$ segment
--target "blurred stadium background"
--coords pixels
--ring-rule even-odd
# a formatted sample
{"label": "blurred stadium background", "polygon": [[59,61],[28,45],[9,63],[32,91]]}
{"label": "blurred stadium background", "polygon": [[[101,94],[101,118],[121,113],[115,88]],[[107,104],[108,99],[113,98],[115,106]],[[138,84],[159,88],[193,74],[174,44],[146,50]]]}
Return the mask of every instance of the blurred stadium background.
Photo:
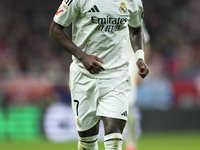
{"label": "blurred stadium background", "polygon": [[[71,56],[56,44],[51,38],[48,33],[52,19],[61,1],[39,0],[1,0],[0,3],[0,108],[0,149],[5,150],[19,150],[31,149],[46,150],[65,149],[75,150],[77,134],[70,105],[70,97],[68,83],[69,64],[71,63]],[[169,0],[165,1],[157,0],[143,0],[145,11],[145,24],[150,35],[151,53],[149,65],[150,69],[150,73],[140,86],[138,90],[138,98],[136,103],[141,112],[142,135],[138,142],[139,150],[186,150],[190,149],[195,150],[200,150],[200,30],[199,26],[200,22],[200,0]],[[70,27],[65,30],[71,35],[71,29]],[[103,146],[102,141],[99,146]]]}

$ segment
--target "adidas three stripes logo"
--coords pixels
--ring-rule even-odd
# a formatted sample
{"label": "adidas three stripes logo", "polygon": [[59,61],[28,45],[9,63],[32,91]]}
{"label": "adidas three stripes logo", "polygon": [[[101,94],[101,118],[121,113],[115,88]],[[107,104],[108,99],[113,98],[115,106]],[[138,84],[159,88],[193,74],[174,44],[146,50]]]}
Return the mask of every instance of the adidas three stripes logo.
{"label": "adidas three stripes logo", "polygon": [[96,5],[95,5],[87,12],[100,12]]}
{"label": "adidas three stripes logo", "polygon": [[127,111],[124,112],[120,115],[125,116],[127,117]]}
{"label": "adidas three stripes logo", "polygon": [[70,5],[73,0],[64,0],[63,3],[65,3],[68,7]]}

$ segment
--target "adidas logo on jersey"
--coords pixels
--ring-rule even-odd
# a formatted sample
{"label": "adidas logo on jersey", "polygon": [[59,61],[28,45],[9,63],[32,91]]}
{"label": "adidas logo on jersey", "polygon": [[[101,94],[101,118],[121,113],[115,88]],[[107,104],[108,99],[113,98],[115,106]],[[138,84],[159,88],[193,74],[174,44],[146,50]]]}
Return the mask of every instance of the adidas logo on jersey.
{"label": "adidas logo on jersey", "polygon": [[127,111],[124,112],[120,115],[125,116],[127,117]]}
{"label": "adidas logo on jersey", "polygon": [[70,5],[73,0],[64,0],[63,3],[65,3],[68,7]]}
{"label": "adidas logo on jersey", "polygon": [[100,12],[96,5],[95,5],[87,12]]}

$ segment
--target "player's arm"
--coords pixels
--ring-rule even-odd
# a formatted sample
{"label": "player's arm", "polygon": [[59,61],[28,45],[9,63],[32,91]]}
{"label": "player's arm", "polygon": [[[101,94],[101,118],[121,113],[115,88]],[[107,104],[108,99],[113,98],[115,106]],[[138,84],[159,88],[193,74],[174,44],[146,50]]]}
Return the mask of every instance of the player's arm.
{"label": "player's arm", "polygon": [[64,30],[65,27],[64,27],[57,23],[53,21],[50,27],[50,31],[49,32],[51,37],[63,48],[71,54],[75,56],[76,58],[82,62],[84,66],[91,74],[95,74],[100,72],[101,71],[105,70],[98,62],[104,63],[103,62],[100,58],[96,57],[98,56],[89,55],[84,52],[78,47],[75,44],[67,34]]}
{"label": "player's arm", "polygon": [[144,44],[143,35],[141,27],[136,27],[138,28],[131,27],[129,24],[129,28],[130,40],[131,44],[134,51],[137,59],[136,63],[138,67],[139,70],[138,71],[139,75],[143,78],[145,78],[148,73],[149,73],[149,69],[144,60],[144,53],[143,48],[144,50]]}

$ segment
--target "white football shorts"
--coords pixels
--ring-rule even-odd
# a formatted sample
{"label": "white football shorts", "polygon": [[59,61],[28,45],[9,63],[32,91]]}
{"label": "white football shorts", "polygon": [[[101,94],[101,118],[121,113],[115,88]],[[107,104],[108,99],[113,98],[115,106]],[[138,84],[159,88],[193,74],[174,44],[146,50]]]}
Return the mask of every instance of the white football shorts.
{"label": "white football shorts", "polygon": [[130,77],[129,75],[121,77],[106,79],[92,78],[87,76],[79,71],[71,65],[70,70],[70,87],[72,103],[72,107],[78,131],[85,131],[91,128],[100,120],[102,116],[120,119],[127,120],[129,100],[129,97],[131,88]]}

